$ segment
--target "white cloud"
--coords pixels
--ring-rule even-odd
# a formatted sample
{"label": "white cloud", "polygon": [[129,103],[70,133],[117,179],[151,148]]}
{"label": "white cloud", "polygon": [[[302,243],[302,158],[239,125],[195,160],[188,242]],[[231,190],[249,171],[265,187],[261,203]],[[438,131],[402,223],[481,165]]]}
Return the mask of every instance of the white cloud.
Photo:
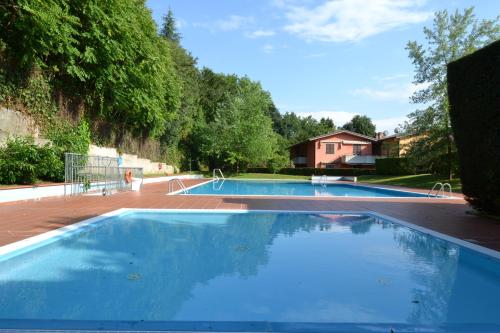
{"label": "white cloud", "polygon": [[182,29],[188,27],[189,24],[188,23],[186,20],[179,18],[178,18],[175,23],[177,29]]}
{"label": "white cloud", "polygon": [[381,80],[381,87],[379,83],[377,88],[365,87],[357,89],[352,90],[351,93],[356,96],[365,96],[375,100],[384,101],[397,101],[409,103],[409,99],[417,90],[423,89],[428,86],[425,84],[417,85],[409,83],[384,83]]}
{"label": "white cloud", "polygon": [[201,27],[208,27],[212,29],[212,30],[231,31],[237,30],[246,26],[254,23],[255,19],[250,16],[231,15],[224,19],[218,20],[214,22],[216,23],[210,24],[202,23],[197,25]]}
{"label": "white cloud", "polygon": [[212,34],[218,31],[225,31],[223,32],[233,31],[245,28],[247,28],[255,23],[254,17],[250,16],[231,15],[223,19],[220,19],[214,22],[194,22],[191,24],[193,27],[205,29],[209,30]]}
{"label": "white cloud", "polygon": [[262,47],[262,51],[265,53],[270,54],[274,52],[275,48],[272,44],[266,44]]}
{"label": "white cloud", "polygon": [[245,35],[250,38],[251,38],[270,37],[275,35],[275,31],[273,30],[255,30],[257,31],[250,32]]}
{"label": "white cloud", "polygon": [[395,28],[403,27],[407,25],[422,22],[428,19],[433,14],[420,8],[427,0],[330,0],[316,6],[299,5],[296,1],[276,0],[275,5],[284,9],[288,23],[283,29],[306,40],[311,41],[341,42],[350,41],[359,41],[363,39]]}
{"label": "white cloud", "polygon": [[370,88],[366,87],[358,89],[352,91],[353,95],[360,96],[365,96],[376,100],[387,101],[392,101],[396,100],[401,101],[409,101],[409,98],[414,90],[412,85],[407,85],[401,86],[390,87],[379,89]]}
{"label": "white cloud", "polygon": [[382,132],[387,131],[390,133],[393,133],[394,129],[398,127],[399,124],[403,124],[408,118],[404,116],[399,116],[401,117],[395,117],[376,119],[372,121],[375,125],[378,132]]}

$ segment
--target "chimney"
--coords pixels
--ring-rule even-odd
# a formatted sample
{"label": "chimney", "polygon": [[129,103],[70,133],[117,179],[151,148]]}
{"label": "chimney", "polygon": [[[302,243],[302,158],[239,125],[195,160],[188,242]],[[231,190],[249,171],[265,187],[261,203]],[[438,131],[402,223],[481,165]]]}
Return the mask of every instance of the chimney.
{"label": "chimney", "polygon": [[384,132],[377,132],[375,138],[378,140],[382,139],[386,136]]}

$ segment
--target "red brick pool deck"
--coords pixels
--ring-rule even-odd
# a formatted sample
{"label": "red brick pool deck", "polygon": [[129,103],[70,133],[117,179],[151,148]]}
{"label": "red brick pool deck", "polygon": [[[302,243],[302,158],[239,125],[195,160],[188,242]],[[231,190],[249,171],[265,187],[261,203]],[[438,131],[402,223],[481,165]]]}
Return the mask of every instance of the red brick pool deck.
{"label": "red brick pool deck", "polygon": [[[161,208],[184,209],[227,209],[294,210],[331,210],[372,211],[399,219],[493,249],[500,251],[500,221],[471,215],[466,213],[470,208],[458,194],[459,199],[413,198],[398,199],[362,198],[243,197],[165,195],[168,185],[163,182],[154,184],[145,185],[140,192],[119,193],[107,197],[93,196],[43,198],[39,200],[20,201],[0,204],[0,246],[11,243],[120,208]],[[184,180],[186,186],[194,185],[202,180]]]}

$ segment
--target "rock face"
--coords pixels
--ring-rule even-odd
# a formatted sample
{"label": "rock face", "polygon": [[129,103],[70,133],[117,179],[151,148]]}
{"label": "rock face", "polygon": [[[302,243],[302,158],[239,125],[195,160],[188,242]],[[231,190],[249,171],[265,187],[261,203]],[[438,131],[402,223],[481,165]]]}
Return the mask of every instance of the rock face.
{"label": "rock face", "polygon": [[[4,145],[8,138],[30,136],[34,138],[36,144],[42,145],[50,141],[40,137],[40,130],[36,125],[32,118],[20,112],[0,106],[0,146]],[[130,154],[123,154],[122,157],[124,162],[123,166],[136,167],[142,167],[144,174],[174,174],[177,170],[173,166],[162,163],[152,161],[148,159],[140,158],[136,155]],[[90,145],[88,154],[91,155],[113,157],[118,157],[117,149],[109,147],[99,147],[94,145]]]}
{"label": "rock face", "polygon": [[[130,154],[122,154],[123,162],[123,166],[128,167],[142,167],[144,174],[172,174],[176,172],[175,167],[168,165],[164,163],[155,162],[148,159],[140,158],[136,155]],[[88,154],[94,156],[117,157],[119,156],[118,152],[115,148],[109,147],[101,147],[93,145],[90,145]]]}
{"label": "rock face", "polygon": [[40,133],[39,129],[32,118],[20,112],[11,109],[5,108],[0,106],[0,145],[4,145],[9,137],[15,137],[30,136],[34,138],[36,143],[41,145],[47,143],[48,141],[44,139],[40,138]]}

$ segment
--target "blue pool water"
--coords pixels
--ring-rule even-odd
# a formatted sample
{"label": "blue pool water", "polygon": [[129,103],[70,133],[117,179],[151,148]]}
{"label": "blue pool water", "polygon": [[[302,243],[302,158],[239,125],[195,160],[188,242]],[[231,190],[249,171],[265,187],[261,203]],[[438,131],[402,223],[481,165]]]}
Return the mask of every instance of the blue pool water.
{"label": "blue pool water", "polygon": [[220,181],[209,182],[199,186],[190,189],[188,194],[197,195],[265,195],[288,196],[316,196],[331,197],[335,196],[346,197],[427,197],[427,195],[418,193],[379,188],[350,184],[329,184],[323,186],[309,182],[269,180],[218,180]]}
{"label": "blue pool water", "polygon": [[497,332],[500,327],[500,260],[372,216],[293,213],[263,213],[133,212],[109,219],[53,242],[18,255],[0,258],[0,327],[59,328],[155,328],[234,331],[251,329],[318,332],[344,331],[346,324],[351,332],[389,332],[388,327],[439,327],[444,330],[471,328],[470,332]]}

